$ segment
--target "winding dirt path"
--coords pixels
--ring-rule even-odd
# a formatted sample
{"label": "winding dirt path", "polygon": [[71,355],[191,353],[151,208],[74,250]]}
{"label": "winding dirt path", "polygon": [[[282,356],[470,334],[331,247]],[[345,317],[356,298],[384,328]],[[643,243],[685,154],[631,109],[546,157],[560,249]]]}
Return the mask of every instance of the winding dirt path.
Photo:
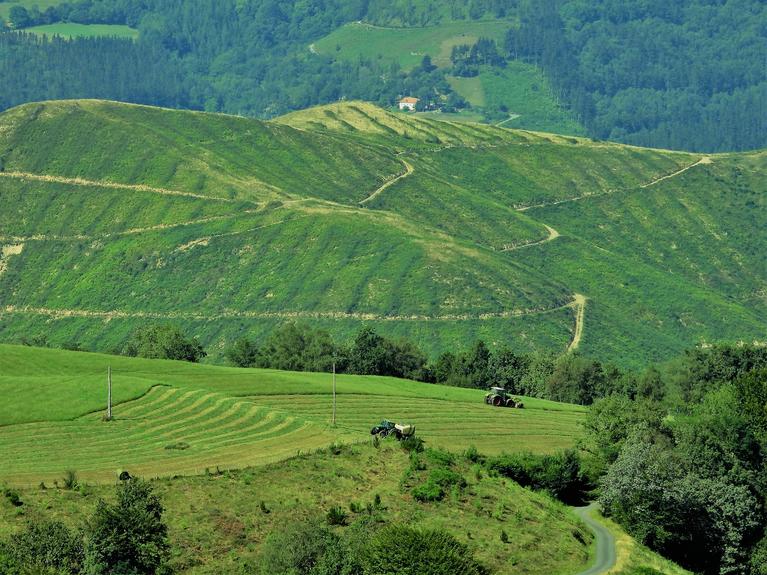
{"label": "winding dirt path", "polygon": [[576,312],[576,321],[574,331],[573,338],[568,347],[567,352],[574,352],[579,346],[583,335],[583,331],[585,315],[585,310],[587,298],[584,295],[576,293],[574,296],[574,301],[569,305],[575,308]]}
{"label": "winding dirt path", "polygon": [[535,246],[544,244],[552,241],[560,237],[561,235],[557,230],[546,224],[541,224],[546,228],[549,234],[548,236],[542,240],[537,241],[519,245],[513,246],[504,247],[501,251],[506,252],[516,251],[522,249]]}
{"label": "winding dirt path", "polygon": [[55,319],[68,318],[91,318],[107,320],[118,319],[182,319],[207,321],[238,318],[257,319],[349,319],[367,321],[486,321],[496,319],[508,319],[530,315],[540,315],[574,307],[578,304],[577,294],[573,301],[555,307],[539,309],[521,309],[479,314],[448,314],[436,316],[418,315],[388,315],[372,313],[329,311],[247,311],[228,310],[215,314],[204,314],[181,312],[153,312],[116,310],[102,311],[75,309],[58,309],[41,307],[8,305],[0,308],[0,314],[22,314],[47,316]]}
{"label": "winding dirt path", "polygon": [[[591,198],[596,198],[605,196],[617,192],[630,190],[634,188],[615,188],[601,192],[582,195],[564,199],[527,206],[519,207],[515,210],[522,212],[532,209],[550,207]],[[706,156],[701,158],[695,162],[684,167],[672,173],[657,177],[636,187],[640,189],[645,189],[654,185],[662,181],[676,177],[697,166],[714,163],[712,159]]]}
{"label": "winding dirt path", "polygon": [[108,189],[117,189],[151,193],[169,196],[177,196],[231,203],[253,203],[246,200],[236,200],[214,196],[210,196],[163,188],[153,187],[142,184],[125,184],[106,181],[90,180],[79,178],[73,178],[61,176],[36,174],[27,172],[17,172],[0,172],[0,177],[15,179],[38,181],[52,183],[59,183],[68,185],[90,187],[98,187]]}
{"label": "winding dirt path", "polygon": [[405,167],[405,172],[386,182],[372,193],[371,195],[359,202],[359,206],[363,206],[385,191],[385,190],[399,181],[409,176],[414,172],[414,168],[410,163],[403,159],[400,160]]}

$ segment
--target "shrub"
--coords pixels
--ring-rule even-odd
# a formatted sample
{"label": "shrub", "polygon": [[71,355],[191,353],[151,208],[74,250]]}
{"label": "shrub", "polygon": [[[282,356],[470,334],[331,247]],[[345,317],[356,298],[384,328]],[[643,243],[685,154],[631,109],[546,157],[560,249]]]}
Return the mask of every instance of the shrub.
{"label": "shrub", "polygon": [[85,571],[90,575],[104,575],[118,573],[129,573],[133,575],[154,575],[167,561],[170,549],[167,538],[167,528],[162,519],[163,506],[148,482],[135,478],[121,483],[117,490],[117,503],[109,504],[101,500],[88,527],[86,535]]}
{"label": "shrub", "polygon": [[475,445],[471,445],[464,453],[464,457],[469,461],[473,463],[478,463],[482,458]]}
{"label": "shrub", "polygon": [[455,464],[456,458],[452,453],[440,449],[430,448],[425,453],[425,455],[430,462],[440,466],[450,467]]}
{"label": "shrub", "polygon": [[466,487],[467,483],[464,477],[460,474],[447,468],[440,467],[430,471],[429,476],[427,481],[429,481],[441,486],[445,489],[447,489],[454,485],[462,489],[462,488]]}
{"label": "shrub", "polygon": [[399,525],[391,525],[381,529],[363,550],[364,571],[366,575],[382,575],[394,573],[401,575],[418,575],[426,573],[433,575],[488,575],[490,571],[476,560],[467,546],[461,543],[444,530],[421,530]]}
{"label": "shrub", "polygon": [[78,480],[76,471],[72,470],[67,470],[64,475],[63,482],[64,488],[70,490],[74,490],[78,485]]}
{"label": "shrub", "polygon": [[315,520],[307,522],[290,523],[281,530],[272,532],[265,540],[259,562],[261,575],[326,575],[357,572],[348,570],[346,566],[353,561],[344,544],[332,531]]}
{"label": "shrub", "polygon": [[328,525],[345,525],[347,521],[347,515],[344,511],[340,506],[333,506],[328,512],[326,518]]}
{"label": "shrub", "polygon": [[19,493],[13,490],[5,488],[4,495],[9,502],[15,507],[19,507],[23,506],[23,502],[20,497]]}
{"label": "shrub", "polygon": [[439,501],[443,499],[445,495],[444,489],[438,484],[430,481],[427,481],[413,488],[412,493],[413,497],[418,501],[425,502],[430,502]]}
{"label": "shrub", "polygon": [[5,555],[9,564],[14,567],[3,572],[2,558],[0,558],[0,573],[38,573],[42,574],[55,573],[79,573],[83,563],[83,544],[81,535],[69,529],[62,523],[55,521],[42,521],[27,525],[25,530],[11,537],[4,549],[0,549],[0,556]]}
{"label": "shrub", "polygon": [[252,341],[244,337],[236,340],[230,347],[225,350],[224,354],[229,363],[237,367],[248,368],[256,366],[258,355],[258,346]]}
{"label": "shrub", "polygon": [[187,338],[178,327],[170,325],[158,325],[139,329],[134,332],[124,351],[125,355],[141,357],[151,359],[160,359],[181,360],[191,362],[197,362],[207,355],[199,342],[196,338]]}
{"label": "shrub", "polygon": [[414,435],[401,441],[400,445],[403,450],[413,453],[413,452],[418,453],[424,451],[424,440],[421,438]]}
{"label": "shrub", "polygon": [[182,441],[166,445],[164,449],[169,450],[185,450],[189,448],[191,446],[187,443]]}
{"label": "shrub", "polygon": [[566,503],[573,504],[581,503],[584,498],[587,483],[581,472],[581,462],[576,452],[568,450],[557,454],[540,456],[530,453],[506,454],[489,459],[487,463],[489,471],[498,473],[513,480],[524,487],[529,487],[535,490],[546,490],[554,497]]}

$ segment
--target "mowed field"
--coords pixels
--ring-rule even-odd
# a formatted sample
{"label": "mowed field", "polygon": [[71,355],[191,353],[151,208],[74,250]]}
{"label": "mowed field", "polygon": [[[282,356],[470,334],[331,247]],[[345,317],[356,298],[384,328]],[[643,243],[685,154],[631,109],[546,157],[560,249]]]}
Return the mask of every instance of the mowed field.
{"label": "mowed field", "polygon": [[[526,450],[549,452],[575,445],[585,411],[582,407],[526,398],[526,409],[497,409],[482,404],[482,391],[445,387],[389,378],[358,376],[337,376],[337,427],[330,425],[332,405],[332,379],[330,375],[241,369],[5,345],[0,347],[0,392],[6,400],[0,408],[0,435],[4,464],[0,474],[0,482],[28,486],[59,481],[67,470],[75,470],[84,481],[110,483],[122,469],[148,477],[203,473],[207,470],[239,468],[278,461],[334,443],[367,441],[370,427],[384,418],[405,420],[414,423],[427,444],[457,450],[476,444],[484,453]],[[112,366],[115,403],[113,422],[103,422],[107,367]]]}
{"label": "mowed field", "polygon": [[80,37],[119,37],[137,39],[139,33],[136,29],[123,25],[93,24],[63,23],[55,23],[57,24],[44,25],[27,28],[24,31],[40,35],[51,36],[59,36],[70,39]]}
{"label": "mowed field", "polygon": [[355,60],[361,57],[373,59],[383,58],[398,61],[405,70],[419,65],[425,55],[431,56],[433,63],[440,67],[449,66],[452,47],[459,45],[474,45],[479,38],[490,38],[502,44],[504,36],[511,26],[510,22],[499,20],[489,21],[463,21],[449,22],[436,26],[413,28],[398,28],[382,27],[360,22],[346,24],[314,44],[311,49],[321,54],[345,60]]}

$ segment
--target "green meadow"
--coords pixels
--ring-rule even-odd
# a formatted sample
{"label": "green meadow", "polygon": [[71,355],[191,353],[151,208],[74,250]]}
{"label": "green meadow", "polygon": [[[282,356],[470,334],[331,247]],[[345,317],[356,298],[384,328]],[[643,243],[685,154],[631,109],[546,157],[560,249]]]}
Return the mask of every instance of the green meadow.
{"label": "green meadow", "polygon": [[58,36],[68,39],[82,37],[105,37],[109,36],[135,39],[138,38],[138,30],[124,25],[92,24],[64,23],[58,23],[46,25],[36,26],[24,29],[27,32],[51,37]]}
{"label": "green meadow", "polygon": [[474,44],[480,37],[489,38],[502,43],[504,36],[510,25],[509,21],[491,20],[489,21],[459,21],[449,22],[435,26],[416,28],[396,28],[382,27],[360,22],[345,24],[311,46],[319,53],[341,59],[355,60],[361,57],[371,59],[381,59],[399,62],[403,69],[411,69],[420,63],[425,55],[429,55],[436,66],[449,67],[452,48],[457,45]]}

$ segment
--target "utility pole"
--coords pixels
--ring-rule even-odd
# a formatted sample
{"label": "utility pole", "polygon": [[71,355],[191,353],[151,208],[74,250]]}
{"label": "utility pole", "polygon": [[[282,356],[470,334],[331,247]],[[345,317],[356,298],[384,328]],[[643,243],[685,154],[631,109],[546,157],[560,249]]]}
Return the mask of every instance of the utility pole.
{"label": "utility pole", "polygon": [[108,366],[108,390],[107,407],[107,411],[106,420],[111,422],[112,416],[112,377],[111,366]]}
{"label": "utility pole", "polygon": [[332,369],[333,377],[333,382],[332,386],[333,390],[333,405],[332,420],[332,424],[335,428],[336,422],[336,365],[334,360],[333,362]]}

